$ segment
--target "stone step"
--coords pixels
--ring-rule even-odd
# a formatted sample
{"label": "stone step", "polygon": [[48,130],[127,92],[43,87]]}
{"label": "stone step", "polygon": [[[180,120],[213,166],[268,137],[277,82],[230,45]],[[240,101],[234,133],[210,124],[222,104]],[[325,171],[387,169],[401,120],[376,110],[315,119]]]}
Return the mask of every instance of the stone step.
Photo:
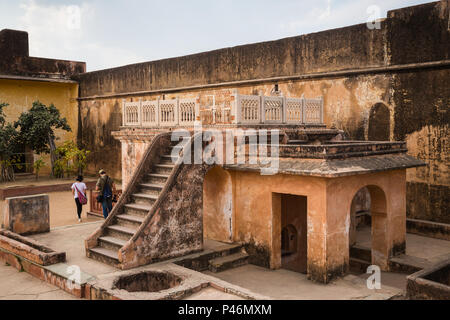
{"label": "stone step", "polygon": [[125,245],[127,241],[119,238],[108,236],[103,236],[99,238],[99,246],[104,248],[114,250],[118,250]]}
{"label": "stone step", "polygon": [[389,258],[389,267],[390,271],[403,273],[410,274],[432,266],[431,262],[425,259],[413,256],[410,256],[406,254],[401,254],[394,257]]}
{"label": "stone step", "polygon": [[119,264],[118,255],[118,251],[100,247],[96,247],[88,250],[88,255],[89,257],[104,263],[110,265],[117,267]]}
{"label": "stone step", "polygon": [[[164,184],[162,183],[142,183],[138,185],[138,189],[137,194],[144,194],[158,196],[159,194],[162,190],[164,186]],[[140,199],[134,198],[138,200]]]}
{"label": "stone step", "polygon": [[141,210],[137,209],[134,209],[130,207],[125,207],[124,205],[123,210],[123,214],[138,216],[143,217],[147,216],[148,212],[148,211]]}
{"label": "stone step", "polygon": [[155,184],[164,184],[168,178],[169,176],[169,174],[164,174],[152,173],[146,175],[147,181],[145,181],[146,183]]}
{"label": "stone step", "polygon": [[169,178],[170,175],[168,174],[155,173],[151,173],[146,175],[152,178],[154,177],[159,178],[165,178],[165,179]]}
{"label": "stone step", "polygon": [[361,273],[365,273],[367,272],[367,268],[371,265],[371,263],[364,260],[359,259],[355,258],[350,258],[349,261],[349,267],[351,271]]}
{"label": "stone step", "polygon": [[221,257],[216,258],[209,261],[209,270],[213,272],[220,272],[229,269],[244,265],[248,263],[248,259],[249,255],[245,252],[239,252],[233,254]]}
{"label": "stone step", "polygon": [[354,245],[350,247],[350,257],[366,261],[367,262],[371,262],[371,249],[369,248],[358,245]]}
{"label": "stone step", "polygon": [[153,206],[149,205],[139,204],[133,203],[129,203],[124,205],[125,208],[129,208],[134,210],[143,211],[147,213],[151,208]]}
{"label": "stone step", "polygon": [[137,232],[138,228],[124,227],[125,226],[115,225],[111,225],[106,228],[108,237],[109,236],[116,237],[126,241],[128,240]]}
{"label": "stone step", "polygon": [[145,193],[145,191],[144,189],[142,193],[136,193],[132,194],[132,198],[133,198],[135,204],[139,204],[152,206],[154,202],[158,199],[159,193],[161,191],[149,191],[149,193]]}
{"label": "stone step", "polygon": [[115,222],[114,225],[132,229],[139,229],[139,228],[144,220],[145,219],[145,215],[136,214],[136,213],[129,214],[125,213],[126,214],[119,214],[114,217]]}
{"label": "stone step", "polygon": [[172,154],[173,149],[174,150],[181,151],[183,149],[184,145],[176,144],[172,146],[171,145],[171,149],[170,153]]}
{"label": "stone step", "polygon": [[169,154],[169,155],[173,155],[179,157],[181,153],[182,149],[183,151],[183,146],[177,145],[175,146],[174,146],[170,149]]}
{"label": "stone step", "polygon": [[171,158],[173,157],[169,154],[170,155],[162,155],[161,158],[161,164],[175,164],[177,159],[179,158]]}
{"label": "stone step", "polygon": [[308,140],[290,140],[289,139],[288,144],[294,144],[299,145],[304,144],[308,142]]}
{"label": "stone step", "polygon": [[173,169],[175,165],[173,164],[165,164],[159,163],[161,164],[155,164],[154,166],[157,168],[172,169]]}
{"label": "stone step", "polygon": [[181,266],[201,272],[209,270],[209,261],[216,258],[228,256],[232,254],[242,252],[243,248],[242,244],[238,243],[234,243],[228,244],[223,243],[222,245],[211,247],[206,248],[201,252],[193,254],[178,258],[174,263]]}
{"label": "stone step", "polygon": [[121,214],[116,216],[117,222],[118,220],[118,225],[121,225],[127,227],[131,227],[131,228],[135,227],[139,228],[140,224],[141,225],[145,218],[143,216],[139,216],[127,214]]}
{"label": "stone step", "polygon": [[155,164],[152,169],[152,173],[167,175],[169,175],[174,167],[174,165],[170,164]]}
{"label": "stone step", "polygon": [[163,189],[164,185],[165,184],[149,183],[142,183],[139,185],[143,188],[150,189],[160,190],[159,191]]}

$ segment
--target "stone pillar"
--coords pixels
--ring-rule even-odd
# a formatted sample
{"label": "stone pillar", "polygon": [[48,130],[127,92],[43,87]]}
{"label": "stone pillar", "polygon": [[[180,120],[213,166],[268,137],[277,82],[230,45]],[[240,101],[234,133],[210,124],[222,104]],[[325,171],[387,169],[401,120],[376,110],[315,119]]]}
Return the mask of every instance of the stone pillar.
{"label": "stone pillar", "polygon": [[44,194],[42,195],[37,195],[18,197],[6,198],[5,201],[4,215],[3,228],[22,235],[41,233],[50,231],[49,202],[49,196]]}
{"label": "stone pillar", "polygon": [[387,195],[388,218],[387,227],[387,233],[390,240],[388,252],[389,257],[395,256],[400,254],[404,254],[406,250],[406,170],[396,170],[391,173],[390,178],[390,187],[389,192]]}
{"label": "stone pillar", "polygon": [[317,179],[317,187],[320,188],[307,198],[307,270],[307,275],[308,279],[318,282],[325,283],[329,282],[329,278],[327,275],[327,196],[327,187],[325,182],[320,179]]}
{"label": "stone pillar", "polygon": [[122,190],[125,190],[134,173],[134,171],[137,167],[155,135],[163,131],[157,129],[151,128],[127,127],[123,127],[120,131],[112,132],[113,137],[121,142],[122,185]]}

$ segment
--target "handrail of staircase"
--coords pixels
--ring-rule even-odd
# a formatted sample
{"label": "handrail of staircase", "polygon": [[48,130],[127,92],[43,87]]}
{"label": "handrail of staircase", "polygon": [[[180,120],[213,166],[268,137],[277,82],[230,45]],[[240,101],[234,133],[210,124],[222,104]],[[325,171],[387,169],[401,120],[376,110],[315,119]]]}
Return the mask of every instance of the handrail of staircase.
{"label": "handrail of staircase", "polygon": [[112,223],[114,218],[128,200],[136,186],[138,182],[143,170],[147,164],[152,151],[162,138],[166,137],[171,135],[171,132],[164,132],[158,134],[153,138],[142,159],[135,170],[133,175],[127,187],[123,192],[117,203],[112,210],[101,226],[85,240],[85,244],[86,250],[96,246],[98,238],[100,237],[104,229]]}
{"label": "handrail of staircase", "polygon": [[[202,139],[203,135],[202,132],[195,134],[191,136],[189,141],[184,145],[182,151],[182,155],[178,159],[172,171],[158,197],[158,198],[152,206],[141,225],[137,231],[127,242],[119,251],[118,257],[121,264],[122,262],[122,253],[127,251],[144,231],[151,222],[153,218],[160,208],[161,203],[164,201],[169,191],[172,186],[174,181],[177,176],[180,169],[183,163],[183,157],[186,150],[192,151],[192,147],[196,139]],[[190,148],[187,147],[190,146]]]}

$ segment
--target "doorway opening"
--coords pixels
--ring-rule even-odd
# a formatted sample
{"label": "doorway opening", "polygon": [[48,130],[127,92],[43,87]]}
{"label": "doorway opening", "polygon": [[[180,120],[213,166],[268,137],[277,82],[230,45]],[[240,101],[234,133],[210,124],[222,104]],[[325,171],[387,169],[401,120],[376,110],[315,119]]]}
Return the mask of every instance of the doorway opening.
{"label": "doorway opening", "polygon": [[387,241],[385,233],[386,217],[386,198],[383,190],[376,186],[366,186],[357,191],[353,199],[350,208],[349,250],[350,264],[351,271],[365,273],[368,266],[374,264],[382,266],[381,262],[385,261]]}
{"label": "doorway opening", "polygon": [[281,268],[307,274],[307,197],[287,194],[280,194],[281,224],[281,230],[280,234],[281,242]]}

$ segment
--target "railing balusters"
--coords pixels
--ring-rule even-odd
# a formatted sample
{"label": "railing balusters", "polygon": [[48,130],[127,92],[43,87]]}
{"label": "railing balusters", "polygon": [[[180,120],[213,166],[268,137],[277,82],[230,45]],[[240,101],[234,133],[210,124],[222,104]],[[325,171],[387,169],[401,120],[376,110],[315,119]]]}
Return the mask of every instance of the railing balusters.
{"label": "railing balusters", "polygon": [[150,127],[167,126],[192,126],[198,118],[203,124],[257,124],[262,123],[283,124],[323,124],[323,115],[324,109],[322,97],[314,99],[281,97],[277,96],[242,95],[235,92],[233,95],[234,99],[230,107],[219,105],[213,107],[200,109],[198,98],[162,100],[123,102],[122,126],[145,126]]}

